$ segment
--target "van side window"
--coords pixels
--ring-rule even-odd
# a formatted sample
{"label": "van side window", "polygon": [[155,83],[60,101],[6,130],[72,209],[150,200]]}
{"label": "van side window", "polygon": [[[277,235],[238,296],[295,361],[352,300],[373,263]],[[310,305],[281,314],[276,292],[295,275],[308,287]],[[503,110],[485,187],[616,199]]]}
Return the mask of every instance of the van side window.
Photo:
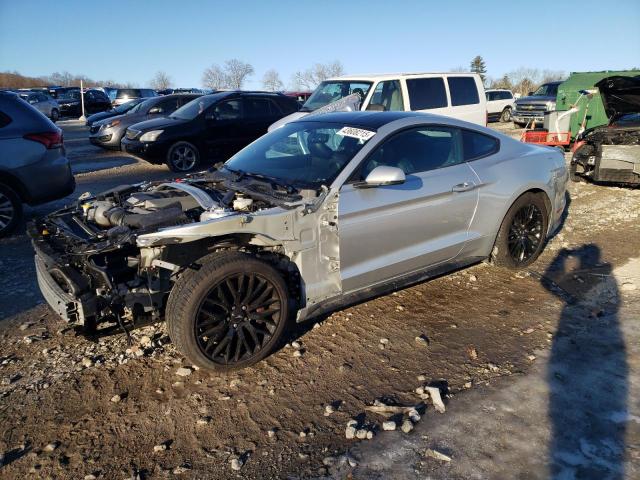
{"label": "van side window", "polygon": [[407,85],[411,110],[420,110],[447,107],[448,103],[443,78],[427,78],[407,79]]}
{"label": "van side window", "polygon": [[452,106],[468,105],[473,104],[479,104],[479,98],[475,80],[473,77],[448,77],[448,82],[451,98]]}
{"label": "van side window", "polygon": [[404,104],[402,96],[401,86],[399,80],[392,80],[388,81],[381,81],[376,86],[368,108],[373,105],[381,106],[384,111],[404,111]]}
{"label": "van side window", "polygon": [[499,144],[498,140],[491,136],[468,130],[462,130],[462,139],[464,155],[464,160],[468,161],[495,153],[499,150]]}

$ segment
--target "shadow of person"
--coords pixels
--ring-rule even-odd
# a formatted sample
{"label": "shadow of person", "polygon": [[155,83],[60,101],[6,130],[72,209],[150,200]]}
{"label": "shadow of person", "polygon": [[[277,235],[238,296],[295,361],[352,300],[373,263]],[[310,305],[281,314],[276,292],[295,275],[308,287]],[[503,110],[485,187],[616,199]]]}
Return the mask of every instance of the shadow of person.
{"label": "shadow of person", "polygon": [[625,423],[627,417],[628,371],[624,338],[619,324],[618,311],[619,296],[611,265],[602,261],[599,246],[588,244],[572,250],[562,249],[543,276],[543,285],[565,303],[553,341],[547,375],[549,390],[549,417],[552,429],[548,455],[551,479],[622,479],[624,475],[624,457]]}

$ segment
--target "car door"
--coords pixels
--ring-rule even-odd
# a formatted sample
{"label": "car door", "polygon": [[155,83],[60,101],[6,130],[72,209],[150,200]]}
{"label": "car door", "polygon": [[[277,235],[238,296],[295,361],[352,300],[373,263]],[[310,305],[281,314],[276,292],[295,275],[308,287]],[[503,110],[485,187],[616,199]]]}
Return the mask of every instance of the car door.
{"label": "car door", "polygon": [[244,119],[243,123],[247,134],[247,144],[253,141],[266,133],[270,125],[279,119],[281,115],[279,107],[272,102],[269,98],[251,95],[243,97]]}
{"label": "car door", "polygon": [[248,135],[243,123],[243,107],[241,98],[223,99],[210,107],[205,114],[205,130],[204,141],[209,157],[225,160],[238,151],[248,143]]}
{"label": "car door", "polygon": [[[383,142],[365,159],[352,176],[341,188],[339,203],[340,265],[344,292],[349,292],[432,266],[454,260],[467,241],[468,232],[478,201],[478,178],[473,171],[463,160],[461,132],[455,128],[434,125],[408,129],[396,134]],[[357,182],[363,180],[370,171],[380,164],[402,168],[406,175],[406,181],[400,185],[390,185],[373,188],[358,188]]]}

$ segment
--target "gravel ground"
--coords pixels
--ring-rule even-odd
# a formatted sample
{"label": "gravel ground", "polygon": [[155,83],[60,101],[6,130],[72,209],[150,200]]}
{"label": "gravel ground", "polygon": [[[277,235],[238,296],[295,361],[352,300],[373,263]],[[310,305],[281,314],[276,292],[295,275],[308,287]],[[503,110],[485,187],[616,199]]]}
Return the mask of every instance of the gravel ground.
{"label": "gravel ground", "polygon": [[[95,344],[63,325],[43,303],[36,287],[30,246],[23,232],[0,242],[1,279],[0,318],[0,475],[4,478],[249,478],[373,477],[394,478],[399,470],[379,471],[370,458],[398,459],[407,477],[472,478],[440,466],[441,460],[415,458],[393,449],[403,440],[415,442],[415,449],[442,447],[435,442],[425,446],[418,441],[457,414],[469,425],[478,421],[478,431],[491,432],[487,425],[495,420],[491,412],[473,416],[473,396],[509,390],[535,376],[553,346],[566,313],[567,302],[590,302],[584,311],[588,318],[609,318],[619,310],[599,285],[614,271],[638,255],[640,244],[640,191],[583,184],[570,184],[571,201],[562,231],[551,240],[542,256],[529,270],[517,273],[482,264],[339,311],[312,324],[299,325],[286,347],[253,368],[227,375],[212,375],[188,365],[172,346],[161,323],[136,329],[131,347],[121,335],[105,337]],[[172,177],[164,166],[151,166],[119,153],[103,152],[87,144],[85,128],[71,122],[63,125],[70,158],[79,174],[76,195],[127,182]],[[414,426],[401,413],[390,416],[398,431],[384,431],[382,424],[388,418],[365,409],[378,401],[378,406],[416,406],[421,419],[409,433],[400,432]],[[434,398],[419,387],[437,386],[447,404],[447,414],[434,413]],[[58,202],[27,211],[28,215],[41,214],[65,202]],[[464,442],[442,453],[457,458],[464,453]],[[497,469],[486,468],[478,478],[504,478]],[[507,430],[520,435],[523,427],[515,417]],[[549,446],[543,442],[539,453],[545,466]],[[634,274],[625,280],[629,286],[640,286],[640,279]],[[585,251],[599,260],[581,264]],[[515,136],[519,133],[503,124],[495,127]],[[600,349],[591,354],[606,357],[612,349]]]}

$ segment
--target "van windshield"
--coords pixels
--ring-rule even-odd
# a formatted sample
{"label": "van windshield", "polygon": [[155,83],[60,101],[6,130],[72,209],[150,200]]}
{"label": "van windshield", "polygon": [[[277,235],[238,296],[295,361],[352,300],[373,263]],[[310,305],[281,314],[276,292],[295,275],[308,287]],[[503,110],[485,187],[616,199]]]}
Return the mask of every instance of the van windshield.
{"label": "van windshield", "polygon": [[359,81],[346,81],[328,81],[322,82],[304,104],[300,111],[307,112],[313,111],[317,109],[339,100],[351,94],[358,93],[363,101],[373,82]]}

